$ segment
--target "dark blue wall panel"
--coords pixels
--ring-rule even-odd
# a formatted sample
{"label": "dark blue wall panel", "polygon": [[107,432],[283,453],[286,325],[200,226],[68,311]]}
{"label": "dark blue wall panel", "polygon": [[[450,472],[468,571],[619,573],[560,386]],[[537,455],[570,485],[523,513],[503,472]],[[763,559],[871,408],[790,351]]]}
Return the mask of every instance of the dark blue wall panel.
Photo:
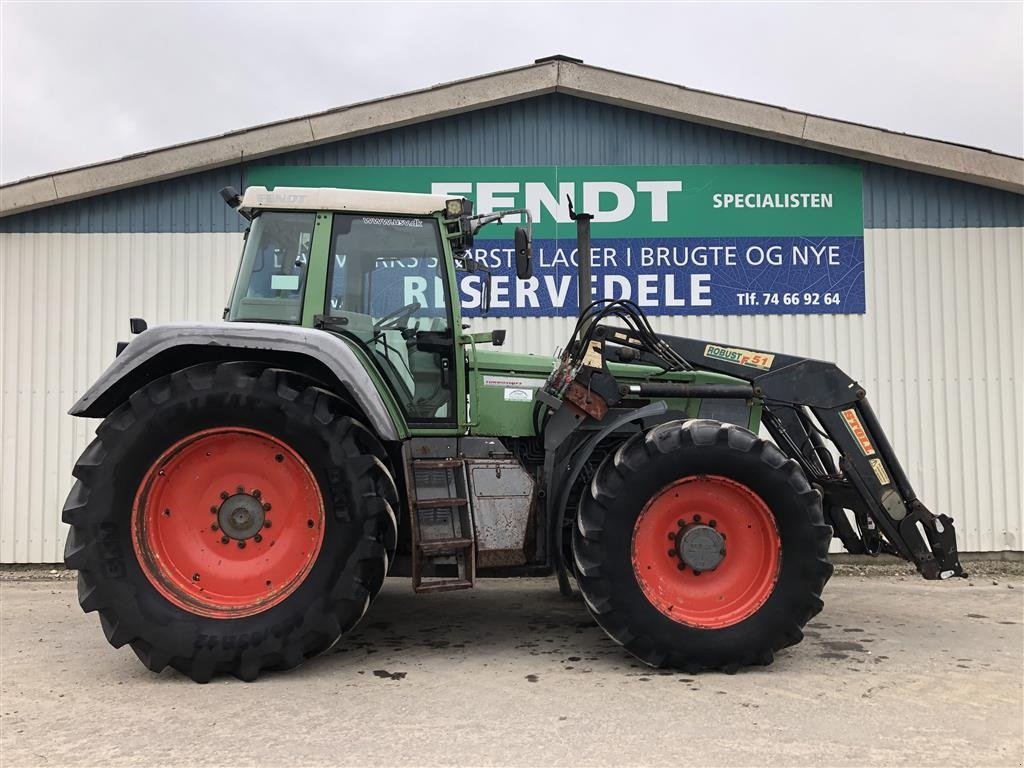
{"label": "dark blue wall panel", "polygon": [[[583,165],[850,163],[850,158],[793,145],[553,93],[536,98],[261,159],[257,164],[386,166]],[[225,206],[216,192],[225,185],[242,186],[245,168],[234,166],[125,190],[0,219],[0,232],[219,232],[240,230],[240,218]],[[864,216],[866,228],[1024,226],[1024,196],[877,164],[864,163]]]}

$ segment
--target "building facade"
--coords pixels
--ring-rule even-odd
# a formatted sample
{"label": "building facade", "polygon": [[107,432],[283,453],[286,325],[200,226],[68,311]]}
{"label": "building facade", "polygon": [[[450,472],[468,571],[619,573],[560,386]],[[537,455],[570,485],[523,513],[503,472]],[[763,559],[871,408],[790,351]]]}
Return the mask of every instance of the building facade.
{"label": "building facade", "polygon": [[[1020,552],[1024,547],[1024,493],[1020,436],[1024,430],[1024,164],[1021,160],[657,83],[557,58],[526,67],[0,187],[0,563],[60,562],[66,529],[59,519],[75,459],[88,442],[96,424],[66,416],[67,409],[112,360],[116,341],[128,337],[127,318],[138,315],[153,323],[219,319],[235,273],[244,222],[220,200],[219,189],[311,168],[342,180],[386,169],[502,169],[511,179],[529,175],[521,169],[616,169],[619,174],[665,167],[759,169],[841,166],[856,174],[860,199],[858,310],[853,312],[775,311],[769,307],[718,313],[648,306],[656,330],[736,345],[830,359],[863,383],[919,495],[932,509],[955,517],[962,552]],[[549,354],[569,337],[574,318],[542,306],[535,313],[498,312],[472,321],[475,329],[507,328],[509,349]]]}

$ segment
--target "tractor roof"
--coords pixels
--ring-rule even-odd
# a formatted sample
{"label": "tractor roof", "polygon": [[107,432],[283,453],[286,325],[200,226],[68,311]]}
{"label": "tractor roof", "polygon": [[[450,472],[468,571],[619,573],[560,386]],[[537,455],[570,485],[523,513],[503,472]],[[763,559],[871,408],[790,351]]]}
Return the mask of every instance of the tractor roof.
{"label": "tractor roof", "polygon": [[332,188],[292,187],[277,186],[271,189],[261,186],[251,186],[245,190],[240,207],[244,209],[287,209],[317,211],[354,211],[367,213],[429,215],[444,210],[447,198],[442,195]]}

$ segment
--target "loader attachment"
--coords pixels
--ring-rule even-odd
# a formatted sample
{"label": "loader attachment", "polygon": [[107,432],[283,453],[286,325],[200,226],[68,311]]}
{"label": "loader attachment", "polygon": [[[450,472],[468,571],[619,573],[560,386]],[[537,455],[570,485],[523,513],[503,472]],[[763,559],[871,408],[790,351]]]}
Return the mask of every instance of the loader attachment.
{"label": "loader attachment", "polygon": [[[827,520],[850,553],[891,553],[913,562],[925,579],[966,576],[959,561],[952,517],[933,514],[917,497],[866,396],[865,390],[833,363],[772,352],[741,349],[689,338],[661,336],[661,340],[695,368],[723,373],[750,382],[753,397],[763,403],[763,424],[781,449],[800,464],[810,481],[821,488]],[[852,523],[845,510],[853,513]]]}

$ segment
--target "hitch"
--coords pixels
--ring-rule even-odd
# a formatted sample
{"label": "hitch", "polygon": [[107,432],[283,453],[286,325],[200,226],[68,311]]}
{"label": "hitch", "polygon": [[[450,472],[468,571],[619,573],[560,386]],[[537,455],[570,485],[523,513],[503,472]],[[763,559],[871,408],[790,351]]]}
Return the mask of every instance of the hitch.
{"label": "hitch", "polygon": [[900,524],[900,533],[907,542],[914,541],[915,534],[919,539],[922,529],[928,546],[917,551],[915,559],[919,570],[925,579],[944,579],[952,577],[968,577],[959,561],[952,518],[946,515],[934,515],[919,500],[911,503],[911,510]]}

